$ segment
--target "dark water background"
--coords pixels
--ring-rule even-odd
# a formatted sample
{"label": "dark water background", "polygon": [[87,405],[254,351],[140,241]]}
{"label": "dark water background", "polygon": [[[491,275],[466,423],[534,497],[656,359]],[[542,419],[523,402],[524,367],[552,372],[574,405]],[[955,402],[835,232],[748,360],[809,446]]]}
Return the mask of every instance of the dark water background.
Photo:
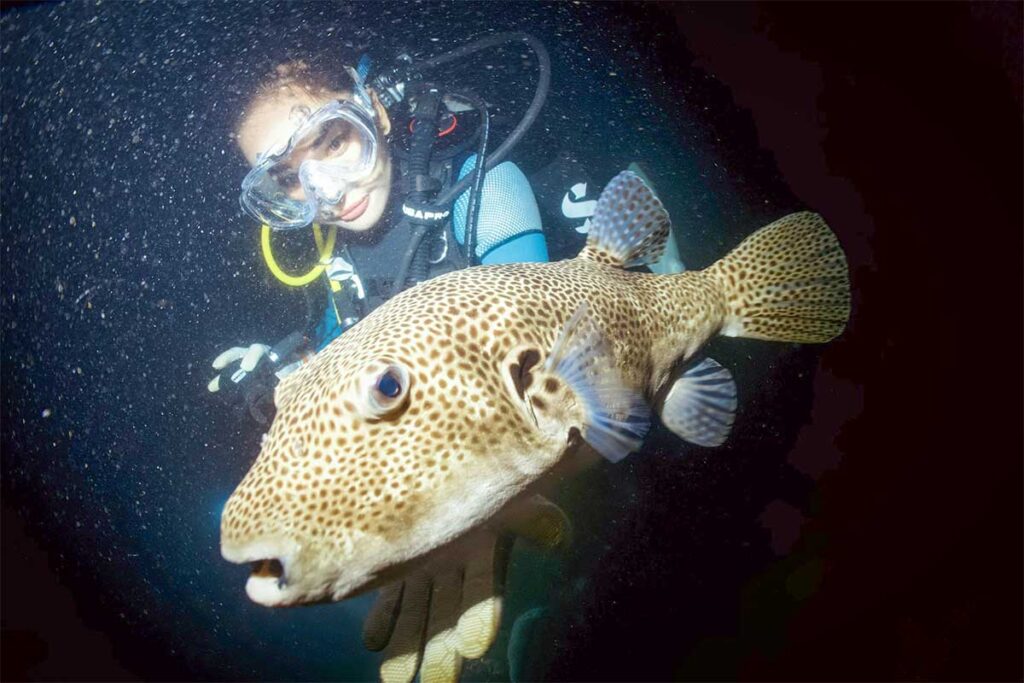
{"label": "dark water background", "polygon": [[[377,657],[363,651],[357,634],[368,600],[281,612],[256,607],[242,593],[246,569],[225,564],[217,549],[217,511],[256,453],[259,433],[207,397],[212,356],[228,345],[280,338],[302,320],[302,299],[265,275],[252,225],[237,209],[237,187],[246,170],[228,135],[248,92],[275,62],[324,51],[437,54],[492,30],[527,29],[547,44],[554,67],[552,96],[517,160],[529,170],[542,164],[551,140],[615,167],[640,159],[653,171],[689,266],[707,265],[754,228],[794,208],[809,206],[825,215],[847,249],[854,283],[854,318],[845,337],[822,350],[728,339],[712,343],[710,353],[735,371],[742,399],[735,436],[724,450],[702,452],[661,434],[622,467],[597,469],[566,488],[578,544],[562,559],[521,552],[512,563],[503,635],[484,661],[467,665],[467,679],[508,677],[507,641],[514,618],[538,606],[547,612],[512,650],[532,676],[554,680],[712,678],[1021,678],[1021,599],[1021,162],[1020,5],[774,5],[100,4],[6,6],[0,16],[2,289],[3,679],[367,679],[376,676]],[[511,115],[523,109],[532,89],[532,62],[501,52],[451,71]]]}

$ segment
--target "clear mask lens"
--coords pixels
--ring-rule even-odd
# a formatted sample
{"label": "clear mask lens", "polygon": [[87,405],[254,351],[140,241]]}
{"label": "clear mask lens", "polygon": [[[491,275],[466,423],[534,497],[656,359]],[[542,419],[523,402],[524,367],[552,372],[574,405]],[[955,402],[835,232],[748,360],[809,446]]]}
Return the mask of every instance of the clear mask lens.
{"label": "clear mask lens", "polygon": [[377,135],[372,115],[355,103],[335,101],[312,113],[278,151],[264,155],[243,181],[240,202],[244,210],[258,220],[278,229],[292,229],[309,225],[321,210],[338,204],[352,185],[367,177],[375,166],[377,155]]}

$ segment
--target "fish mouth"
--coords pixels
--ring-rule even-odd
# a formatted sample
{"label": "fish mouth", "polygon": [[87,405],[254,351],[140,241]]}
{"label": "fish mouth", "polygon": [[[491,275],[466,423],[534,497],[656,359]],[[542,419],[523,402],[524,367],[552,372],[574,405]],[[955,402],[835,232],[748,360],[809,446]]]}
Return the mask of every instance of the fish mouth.
{"label": "fish mouth", "polygon": [[284,576],[284,568],[281,562],[275,558],[268,560],[260,560],[251,562],[251,575],[261,578],[273,578],[281,582],[286,583]]}
{"label": "fish mouth", "polygon": [[289,567],[297,553],[298,548],[297,544],[286,539],[269,539],[240,547],[222,543],[221,554],[228,561],[237,564],[250,564],[250,574],[246,582],[245,592],[253,602],[270,607],[284,606],[294,604],[302,598],[290,581]]}
{"label": "fish mouth", "polygon": [[245,587],[246,593],[252,601],[268,607],[283,606],[292,602],[289,598],[289,587],[284,565],[277,559],[263,560],[251,562],[251,572]]}
{"label": "fish mouth", "polygon": [[249,573],[245,583],[245,591],[250,600],[266,607],[286,607],[337,601],[379,586],[377,572],[361,570],[353,567],[351,562],[340,564],[329,561],[337,554],[333,550],[282,536],[262,537],[256,541],[234,538],[222,539],[221,556],[233,564],[248,565]]}

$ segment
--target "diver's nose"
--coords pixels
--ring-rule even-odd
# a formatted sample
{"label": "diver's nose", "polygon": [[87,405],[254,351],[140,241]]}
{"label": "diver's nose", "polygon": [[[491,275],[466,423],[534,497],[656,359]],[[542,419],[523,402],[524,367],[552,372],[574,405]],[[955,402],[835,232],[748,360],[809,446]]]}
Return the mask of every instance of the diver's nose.
{"label": "diver's nose", "polygon": [[321,203],[335,205],[340,204],[350,187],[349,183],[341,178],[331,177],[323,173],[316,173],[312,172],[306,174],[304,184],[307,192]]}

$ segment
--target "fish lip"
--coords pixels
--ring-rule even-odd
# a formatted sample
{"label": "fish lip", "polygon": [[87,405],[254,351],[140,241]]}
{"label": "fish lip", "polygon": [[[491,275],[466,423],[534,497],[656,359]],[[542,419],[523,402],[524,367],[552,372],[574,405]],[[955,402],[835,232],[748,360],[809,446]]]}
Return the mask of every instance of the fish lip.
{"label": "fish lip", "polygon": [[253,569],[246,583],[246,592],[249,598],[258,604],[270,607],[282,606],[294,603],[298,597],[296,587],[291,584],[291,567],[299,549],[299,544],[286,538],[268,538],[242,545],[221,542],[221,554],[224,559],[235,564],[253,564]]}
{"label": "fish lip", "polygon": [[286,571],[290,559],[296,556],[300,548],[298,543],[290,539],[282,537],[271,537],[244,544],[239,544],[222,540],[221,545],[221,555],[227,561],[236,564],[244,564],[266,560],[278,559],[284,566]]}
{"label": "fish lip", "polygon": [[246,581],[245,590],[248,597],[255,603],[268,607],[279,607],[291,604],[295,601],[294,590],[280,579],[272,576],[259,576],[252,574]]}
{"label": "fish lip", "polygon": [[[355,570],[350,562],[325,566],[313,559],[313,567],[307,566],[310,554],[318,556],[316,545],[305,547],[301,543],[282,534],[263,537],[253,541],[228,537],[221,540],[221,554],[224,559],[234,564],[256,563],[246,581],[246,594],[255,603],[269,607],[286,607],[339,601],[369,590],[368,586],[379,587],[376,569],[368,570]],[[281,565],[279,569],[262,564],[276,560]]]}

